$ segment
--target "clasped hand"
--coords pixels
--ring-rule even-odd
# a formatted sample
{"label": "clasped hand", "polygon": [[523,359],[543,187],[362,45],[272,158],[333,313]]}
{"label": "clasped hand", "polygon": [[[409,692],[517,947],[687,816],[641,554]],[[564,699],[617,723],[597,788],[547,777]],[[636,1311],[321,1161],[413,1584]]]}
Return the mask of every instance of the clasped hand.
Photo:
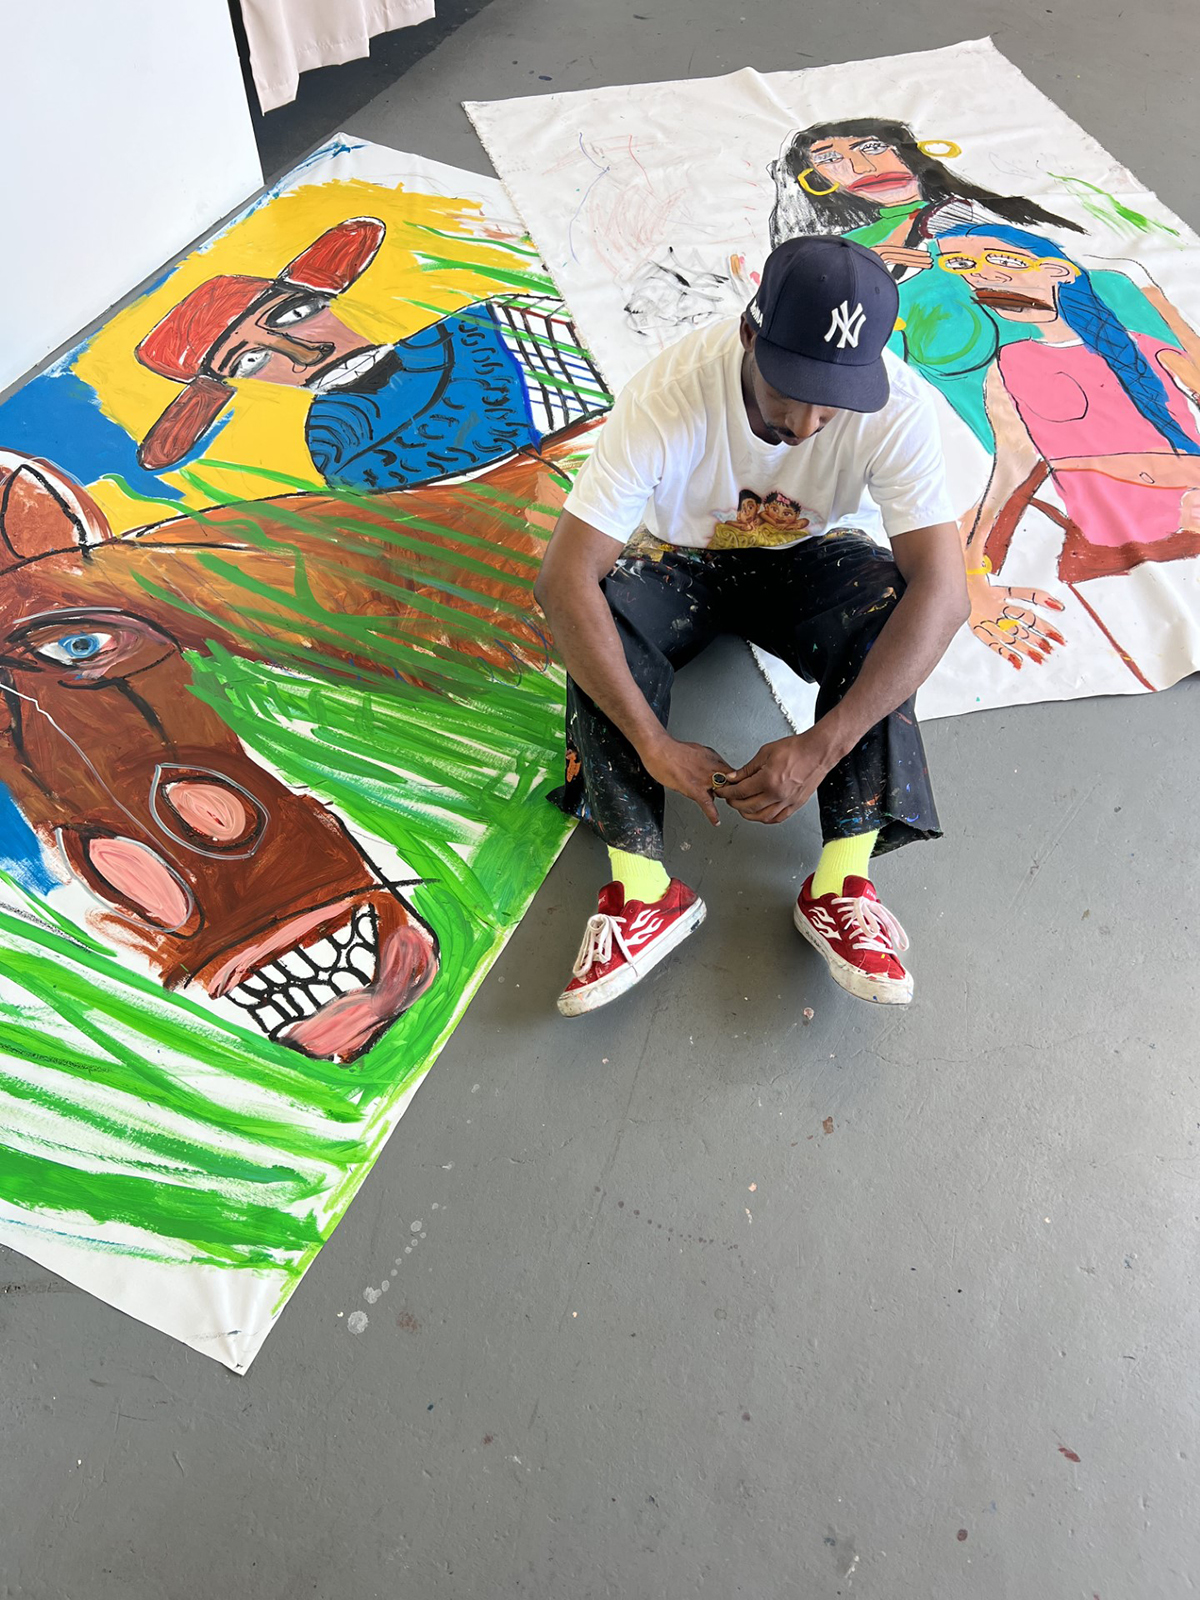
{"label": "clasped hand", "polygon": [[[709,747],[668,739],[642,759],[650,775],[665,786],[692,799],[715,826],[719,823],[714,792],[748,820],[772,824],[787,820],[805,804],[835,762],[826,739],[815,729],[765,744],[744,767],[734,768]],[[714,779],[723,774],[725,782],[714,787]]]}

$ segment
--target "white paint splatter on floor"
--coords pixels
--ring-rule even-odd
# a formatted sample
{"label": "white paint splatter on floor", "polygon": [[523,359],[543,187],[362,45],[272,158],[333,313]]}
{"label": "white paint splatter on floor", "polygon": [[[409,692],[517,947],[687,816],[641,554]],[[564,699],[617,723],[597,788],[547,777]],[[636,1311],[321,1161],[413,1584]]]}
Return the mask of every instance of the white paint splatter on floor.
{"label": "white paint splatter on floor", "polygon": [[[409,1225],[411,1240],[404,1247],[403,1252],[394,1258],[393,1274],[403,1265],[405,1256],[410,1255],[428,1235],[423,1219],[415,1219]],[[384,1277],[378,1287],[370,1285],[363,1289],[362,1298],[370,1305],[375,1305],[392,1285],[393,1277]],[[356,1334],[361,1333],[367,1326],[366,1312],[356,1311],[350,1314],[347,1325]],[[441,1202],[431,1202],[431,1211],[441,1210]],[[340,1318],[344,1313],[338,1312]]]}

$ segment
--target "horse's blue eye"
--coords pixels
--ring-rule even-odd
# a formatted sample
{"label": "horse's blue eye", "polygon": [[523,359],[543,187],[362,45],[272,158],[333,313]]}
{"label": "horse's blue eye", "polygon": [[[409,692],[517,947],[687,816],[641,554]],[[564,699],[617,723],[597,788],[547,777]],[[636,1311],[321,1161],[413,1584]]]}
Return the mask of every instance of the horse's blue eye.
{"label": "horse's blue eye", "polygon": [[65,636],[58,642],[71,660],[87,660],[95,656],[101,648],[100,636],[93,634],[75,634]]}
{"label": "horse's blue eye", "polygon": [[38,653],[54,661],[65,664],[90,662],[97,659],[113,636],[106,633],[76,632],[60,636],[57,640],[38,646]]}

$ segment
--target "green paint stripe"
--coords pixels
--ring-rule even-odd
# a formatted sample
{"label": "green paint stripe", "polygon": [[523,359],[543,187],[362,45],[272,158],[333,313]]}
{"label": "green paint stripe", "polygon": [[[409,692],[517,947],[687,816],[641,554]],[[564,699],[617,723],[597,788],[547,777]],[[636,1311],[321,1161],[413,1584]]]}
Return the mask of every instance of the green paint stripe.
{"label": "green paint stripe", "polygon": [[[322,486],[315,490],[312,485],[291,475],[262,469],[242,469],[231,464],[206,458],[202,465],[232,471],[249,471],[266,481],[303,492],[311,491],[381,517],[387,524],[433,533],[458,545],[493,552],[497,549],[496,542],[401,510],[392,504],[332,486]],[[486,491],[478,479],[443,486],[449,490],[481,499],[525,507],[553,516],[558,509],[527,501],[520,496]],[[227,495],[218,503],[246,505],[250,516],[286,522],[296,513],[284,513],[277,504],[247,502]],[[505,548],[504,553],[507,559],[535,566],[540,566],[540,558]],[[501,519],[501,526],[522,528],[527,525],[524,516],[506,516]],[[550,536],[530,526],[529,532],[544,541]],[[464,502],[456,497],[448,509],[460,509]],[[320,528],[325,525],[310,519],[304,519],[310,527]],[[373,531],[374,523],[357,525],[368,532]],[[212,523],[200,523],[211,530]]]}
{"label": "green paint stripe", "polygon": [[299,1215],[278,1206],[250,1203],[228,1208],[214,1204],[210,1193],[175,1184],[153,1183],[115,1173],[81,1172],[67,1163],[24,1154],[9,1147],[0,1147],[0,1195],[10,1204],[38,1215],[57,1212],[85,1216],[98,1225],[122,1224],[152,1231],[162,1238],[180,1240],[192,1248],[196,1262],[222,1266],[287,1266],[286,1253],[321,1243],[323,1235],[312,1212]]}
{"label": "green paint stripe", "polygon": [[[524,245],[508,240],[495,240],[477,235],[475,236],[482,248],[504,250],[533,259],[540,259],[540,253],[530,244]],[[462,235],[435,228],[429,224],[415,224],[409,224],[414,231],[425,233],[452,243],[461,242]]]}
{"label": "green paint stripe", "polygon": [[[535,292],[557,298],[559,292],[552,279],[542,274],[528,272],[524,273],[488,266],[488,276],[496,281],[518,289],[531,289]],[[423,266],[428,269],[454,271],[463,269],[462,264],[444,256],[418,250],[417,254]]]}

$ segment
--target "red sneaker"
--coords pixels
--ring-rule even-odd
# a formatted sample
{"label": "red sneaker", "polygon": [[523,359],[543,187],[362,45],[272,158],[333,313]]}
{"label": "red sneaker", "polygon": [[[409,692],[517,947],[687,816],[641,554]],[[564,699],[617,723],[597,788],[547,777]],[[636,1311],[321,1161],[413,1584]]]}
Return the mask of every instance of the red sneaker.
{"label": "red sneaker", "polygon": [[898,953],[907,950],[910,941],[896,918],[879,903],[873,884],[863,878],[847,878],[841,894],[829,893],[816,899],[811,896],[812,876],[804,884],[794,910],[794,926],[825,958],[833,978],[845,990],[858,998],[880,1003],[907,1004],[913,997],[913,980],[900,961]]}
{"label": "red sneaker", "polygon": [[703,922],[707,911],[704,902],[680,880],[673,878],[661,899],[648,904],[636,900],[625,903],[623,885],[613,881],[601,889],[597,913],[589,919],[570,983],[558,999],[558,1010],[565,1016],[579,1015],[609,1003],[635,985]]}

